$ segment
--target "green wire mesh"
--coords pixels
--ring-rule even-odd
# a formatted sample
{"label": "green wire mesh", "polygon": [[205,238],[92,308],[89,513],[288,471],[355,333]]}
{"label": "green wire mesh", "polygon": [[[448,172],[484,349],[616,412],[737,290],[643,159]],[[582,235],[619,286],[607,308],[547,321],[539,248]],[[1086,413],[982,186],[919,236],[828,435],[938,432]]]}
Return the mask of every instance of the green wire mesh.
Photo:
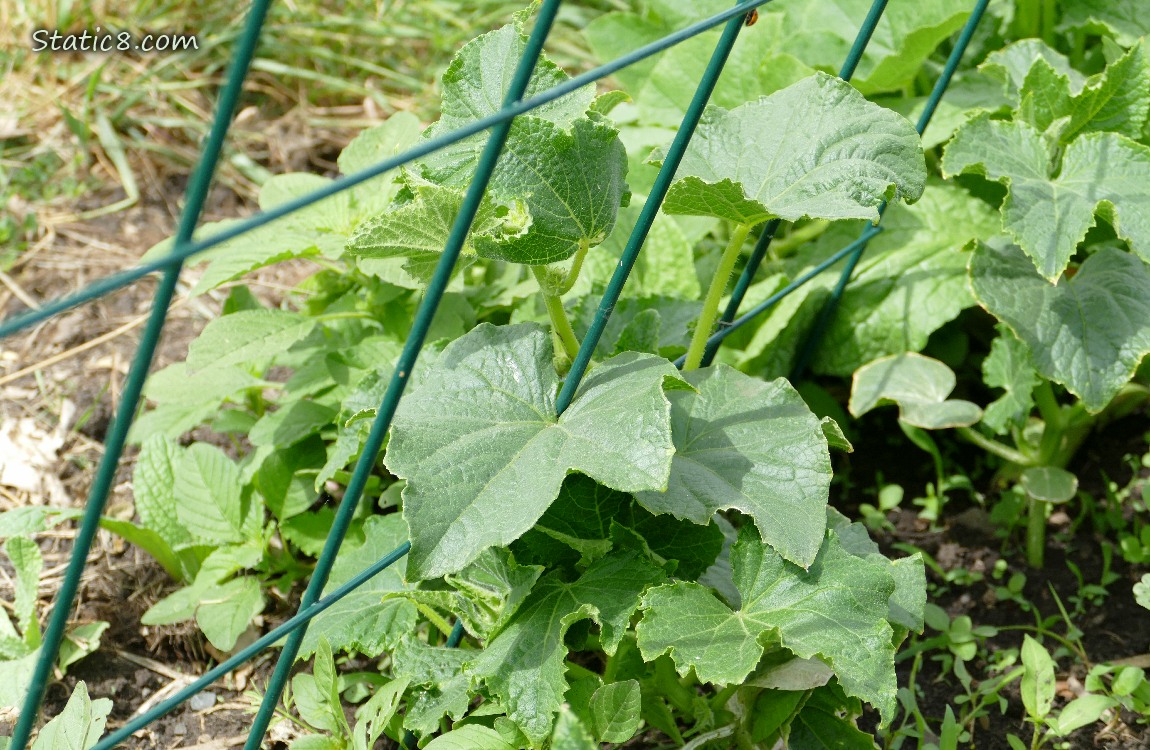
{"label": "green wire mesh", "polygon": [[[544,0],[500,112],[424,142],[403,153],[201,239],[192,239],[271,1],[253,0],[201,158],[191,178],[173,249],[167,256],[97,281],[76,294],[57,299],[34,310],[0,321],[1,339],[72,308],[108,294],[158,271],[162,276],[107,439],[104,454],[91,489],[69,564],[49,620],[28,690],[9,747],[25,750],[32,734],[84,568],[162,331],[183,263],[196,254],[466,138],[489,131],[487,144],[408,338],[296,614],[161,703],[102,738],[93,750],[107,750],[171,711],[221,677],[281,641],[285,642],[244,748],[258,749],[287,681],[309,621],[406,555],[411,544],[405,543],[325,597],[321,595],[402,395],[506,140],[514,118],[715,27],[726,24],[656,180],[559,395],[556,412],[562,413],[574,396],[740,32],[748,13],[771,0],[747,0],[523,101],[522,97],[562,1]],[[867,244],[882,228],[868,226],[859,238],[736,320],[739,308],[781,222],[767,222],[714,333],[710,338],[704,363],[710,362],[724,338],[842,258],[850,258],[802,351],[795,375],[804,371]],[[918,133],[925,131],[990,1],[977,0],[918,122]],[[889,0],[874,0],[838,75],[850,80]],[[457,622],[447,645],[456,646],[463,633]]]}

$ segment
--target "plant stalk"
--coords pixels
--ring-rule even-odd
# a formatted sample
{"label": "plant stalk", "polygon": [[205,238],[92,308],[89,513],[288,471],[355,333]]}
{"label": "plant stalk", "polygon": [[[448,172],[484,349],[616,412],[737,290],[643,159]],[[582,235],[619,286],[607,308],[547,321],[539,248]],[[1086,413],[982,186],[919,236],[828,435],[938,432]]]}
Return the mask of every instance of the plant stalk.
{"label": "plant stalk", "polygon": [[1028,466],[1033,464],[1032,460],[1021,452],[998,441],[987,437],[970,427],[961,427],[957,430],[959,435],[981,448],[1011,463],[1021,466]]}
{"label": "plant stalk", "polygon": [[580,343],[575,334],[565,310],[560,296],[556,294],[551,294],[546,291],[544,279],[545,269],[540,266],[533,266],[532,269],[540,285],[540,292],[548,312],[552,325],[552,329],[563,349],[568,359],[573,361],[577,355],[580,347]]}
{"label": "plant stalk", "polygon": [[705,298],[703,308],[690,344],[683,367],[684,371],[698,369],[705,353],[707,340],[711,333],[718,315],[718,308],[743,244],[753,226],[746,224],[740,224],[734,230],[727,246],[724,250]]}
{"label": "plant stalk", "polygon": [[1028,516],[1026,544],[1027,550],[1027,561],[1030,566],[1040,570],[1044,564],[1044,559],[1046,536],[1046,527],[1045,502],[1031,497],[1028,501],[1028,506],[1027,510]]}

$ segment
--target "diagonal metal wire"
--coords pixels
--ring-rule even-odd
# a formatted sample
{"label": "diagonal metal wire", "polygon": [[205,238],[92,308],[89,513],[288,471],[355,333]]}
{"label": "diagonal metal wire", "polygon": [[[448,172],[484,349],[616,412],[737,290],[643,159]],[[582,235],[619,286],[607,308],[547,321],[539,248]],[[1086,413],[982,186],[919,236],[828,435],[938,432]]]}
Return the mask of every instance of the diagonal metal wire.
{"label": "diagonal metal wire", "polygon": [[[688,110],[577,357],[559,395],[557,412],[562,413],[573,397],[670,184],[742,26],[745,13],[771,0],[748,0],[581,75],[528,100],[520,101],[562,0],[545,0],[501,111],[408,151],[201,240],[191,240],[270,1],[253,1],[201,161],[189,184],[188,198],[172,252],[165,257],[95,283],[78,294],[52,301],[43,308],[0,322],[0,338],[127,285],[155,271],[164,271],[151,316],[139,347],[76,542],[76,548],[49,623],[34,677],[10,746],[24,750],[35,721],[86,558],[166,316],[182,263],[191,256],[439,149],[489,129],[490,136],[440,262],[420,308],[329,535],[296,615],[165,701],[102,739],[93,750],[107,750],[286,636],[287,640],[248,738],[246,750],[258,748],[287,679],[310,620],[407,554],[411,544],[405,543],[326,597],[320,596],[415,363],[514,118],[722,23],[727,24]],[[713,336],[715,345],[736,328],[826,267],[849,255],[854,264],[878,227],[868,227],[859,239]],[[988,2],[979,1],[919,122],[919,132],[925,129]],[[887,2],[875,0],[840,75],[850,78]],[[447,642],[457,646],[463,632],[458,621]],[[774,228],[768,227],[763,246],[764,254]],[[839,279],[844,287],[853,265]]]}
{"label": "diagonal metal wire", "polygon": [[[749,288],[769,249],[771,243],[782,222],[781,219],[772,219],[765,226],[733,290],[729,301],[716,326],[721,330],[728,328],[735,318]],[[850,50],[838,74],[841,79],[849,82],[852,78],[887,6],[889,0],[874,0],[858,32]],[[722,340],[713,338],[708,340],[701,363],[704,367],[711,364]]]}
{"label": "diagonal metal wire", "polygon": [[[13,750],[24,750],[38,718],[45,690],[59,652],[87,558],[104,510],[131,423],[138,406],[143,386],[161,336],[182,265],[175,262],[167,268],[155,293],[150,315],[135,354],[114,420],[107,434],[104,451],[88,497],[84,515],[75,539],[70,559],[53,607],[10,745]],[[190,241],[199,219],[226,136],[229,124],[242,92],[243,85],[271,0],[255,0],[249,13],[202,157],[190,181],[185,205],[175,239],[175,247],[180,248]]]}
{"label": "diagonal metal wire", "polygon": [[586,372],[593,354],[664,199],[744,23],[740,17],[728,21],[673,141],[666,153],[663,163],[614,272],[562,387],[556,402],[557,413],[561,415],[571,403],[578,386]]}
{"label": "diagonal metal wire", "polygon": [[205,238],[174,248],[168,255],[94,282],[77,294],[65,296],[44,304],[38,309],[11,316],[0,322],[0,339],[4,338],[70,309],[123,288],[152,273],[162,271],[191,257],[350,188],[477,134],[605,78],[622,69],[667,49],[767,3],[772,0],[745,0],[732,8],[689,26],[538,94],[453,131],[421,143],[400,154],[353,174],[336,179],[324,187],[242,220]]}
{"label": "diagonal metal wire", "polygon": [[[492,128],[443,252],[416,316],[344,496],[337,509],[333,525],[301,601],[301,610],[320,598],[336,556],[347,532],[366,484],[431,325],[434,315],[452,277],[457,261],[508,137],[512,121],[507,120]],[[306,631],[305,624],[289,636],[279,657],[245,745],[245,750],[258,750],[285,687]],[[544,0],[502,104],[508,106],[520,100],[527,88],[562,0]]]}
{"label": "diagonal metal wire", "polygon": [[[850,256],[830,296],[824,304],[811,332],[805,339],[790,376],[792,383],[804,375],[825,335],[848,283],[867,245],[864,241]],[[934,86],[916,125],[916,130],[920,135],[924,133],[945,93],[987,8],[989,0],[977,0],[975,6],[951,52],[941,74]],[[880,221],[888,204],[884,202],[878,211]]]}

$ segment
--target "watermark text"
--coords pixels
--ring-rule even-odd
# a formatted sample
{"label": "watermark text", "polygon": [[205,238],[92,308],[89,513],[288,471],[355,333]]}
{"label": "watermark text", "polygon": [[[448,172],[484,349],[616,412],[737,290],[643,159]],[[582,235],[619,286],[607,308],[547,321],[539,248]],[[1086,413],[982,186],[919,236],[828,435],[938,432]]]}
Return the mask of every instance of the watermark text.
{"label": "watermark text", "polygon": [[63,33],[58,30],[38,29],[32,33],[32,51],[71,52],[139,52],[143,53],[158,52],[173,52],[199,50],[198,39],[194,34],[139,32],[105,30],[97,26],[94,31],[86,30],[79,33]]}

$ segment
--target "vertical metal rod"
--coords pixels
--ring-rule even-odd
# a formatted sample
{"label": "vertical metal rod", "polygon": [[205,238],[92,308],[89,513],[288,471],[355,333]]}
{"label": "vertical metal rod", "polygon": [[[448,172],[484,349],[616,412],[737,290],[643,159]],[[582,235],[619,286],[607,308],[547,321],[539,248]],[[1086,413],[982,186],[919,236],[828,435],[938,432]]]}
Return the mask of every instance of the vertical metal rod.
{"label": "vertical metal rod", "polygon": [[[459,256],[508,136],[513,120],[493,127],[444,249],[420,306],[382,402],[343,498],[340,503],[331,529],[301,601],[300,610],[308,607],[320,597],[373,467],[430,327],[437,307],[449,283]],[[245,745],[245,750],[258,750],[287,682],[307,629],[306,625],[294,631],[288,638],[279,657]],[[517,102],[523,96],[542,51],[544,42],[554,22],[561,0],[544,0],[504,100],[504,107]]]}
{"label": "vertical metal rod", "polygon": [[745,22],[741,16],[728,21],[672,143],[668,149],[662,166],[599,305],[597,311],[562,387],[556,402],[557,413],[561,415],[572,401],[634,264],[672,182],[687,148],[720,76],[732,49]]}
{"label": "vertical metal rod", "polygon": [[[112,423],[106,436],[105,449],[91,488],[82,520],[76,536],[68,565],[50,617],[10,744],[12,750],[25,750],[38,717],[47,683],[55,664],[79,586],[80,580],[105,507],[133,418],[138,408],[144,384],[160,339],[182,266],[176,263],[165,271],[156,290],[148,321],[143,331]],[[204,148],[203,156],[191,178],[173,249],[177,251],[190,242],[202,211],[236,105],[270,4],[270,0],[254,0]]]}
{"label": "vertical metal rod", "polygon": [[[793,382],[804,375],[829,327],[847,285],[867,245],[864,243],[850,256],[829,298],[821,309],[812,332],[805,340],[790,377]],[[920,136],[924,133],[949,85],[966,50],[986,10],[989,0],[977,0],[973,9],[947,61],[943,71],[933,88],[922,113],[916,125],[916,129]],[[887,205],[884,201],[879,210],[880,222]]]}
{"label": "vertical metal rod", "polygon": [[[735,318],[749,288],[768,251],[770,245],[781,223],[781,219],[772,219],[765,226],[734,288],[727,306],[718,322],[717,328],[721,330],[729,326]],[[871,7],[858,32],[852,46],[839,72],[839,77],[845,81],[851,80],[888,3],[888,0],[874,0]],[[708,340],[708,345],[702,360],[702,366],[710,366],[721,344],[722,339]]]}

